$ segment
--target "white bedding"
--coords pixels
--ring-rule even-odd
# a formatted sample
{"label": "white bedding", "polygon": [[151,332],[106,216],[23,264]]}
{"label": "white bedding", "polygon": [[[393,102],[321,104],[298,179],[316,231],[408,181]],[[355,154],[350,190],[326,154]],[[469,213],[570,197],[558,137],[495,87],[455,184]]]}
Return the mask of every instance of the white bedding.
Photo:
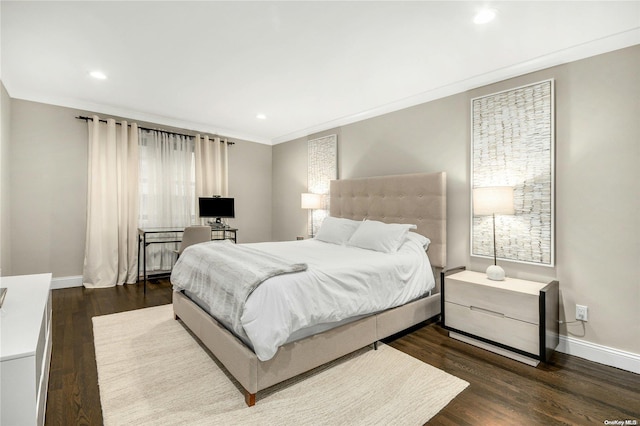
{"label": "white bedding", "polygon": [[[276,276],[265,281],[248,297],[241,320],[250,345],[260,360],[264,361],[272,358],[281,345],[356,317],[377,312],[409,302],[426,294],[436,285],[430,263],[421,244],[409,238],[396,253],[384,253],[358,248],[327,243],[311,239],[302,241],[247,244],[253,248],[266,251],[294,263],[307,263],[307,271]],[[196,293],[194,299],[203,299]],[[173,284],[179,291],[181,286]],[[216,317],[216,312],[209,313]]]}

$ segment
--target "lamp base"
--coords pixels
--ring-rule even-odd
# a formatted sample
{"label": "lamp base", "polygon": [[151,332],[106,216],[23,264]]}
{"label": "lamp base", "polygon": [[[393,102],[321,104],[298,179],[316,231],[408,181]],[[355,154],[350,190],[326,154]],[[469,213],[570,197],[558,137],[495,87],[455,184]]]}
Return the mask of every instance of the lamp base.
{"label": "lamp base", "polygon": [[499,266],[495,265],[491,265],[486,269],[487,278],[491,280],[498,281],[503,281],[505,278],[505,274],[504,269]]}

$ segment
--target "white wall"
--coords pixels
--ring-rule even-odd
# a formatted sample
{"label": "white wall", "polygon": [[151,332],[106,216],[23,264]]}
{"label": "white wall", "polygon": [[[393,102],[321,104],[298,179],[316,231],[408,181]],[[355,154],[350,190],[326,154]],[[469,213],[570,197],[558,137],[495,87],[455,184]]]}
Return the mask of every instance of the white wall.
{"label": "white wall", "polygon": [[[629,48],[547,69],[392,113],[333,129],[323,133],[338,133],[339,177],[346,178],[416,172],[446,171],[448,179],[448,261],[451,266],[464,265],[473,270],[485,270],[489,261],[469,256],[470,118],[470,100],[475,97],[551,78],[555,78],[556,100],[556,268],[502,262],[507,274],[514,277],[544,281],[558,278],[561,291],[561,317],[574,321],[576,303],[589,306],[589,322],[560,327],[563,336],[640,355],[640,175],[640,45]],[[299,207],[299,194],[306,185],[306,141],[319,135],[311,135],[273,147],[274,239],[289,240],[304,231],[306,215]]]}

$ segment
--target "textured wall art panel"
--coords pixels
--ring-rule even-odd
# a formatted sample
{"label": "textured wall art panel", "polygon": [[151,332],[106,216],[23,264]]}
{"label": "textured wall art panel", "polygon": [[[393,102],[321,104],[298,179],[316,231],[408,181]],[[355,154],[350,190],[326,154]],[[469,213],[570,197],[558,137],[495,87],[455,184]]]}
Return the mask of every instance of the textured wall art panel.
{"label": "textured wall art panel", "polygon": [[[497,257],[502,259],[553,266],[554,262],[554,80],[547,80],[541,82],[473,99],[471,103],[472,125],[471,163],[472,169],[472,188],[491,186],[513,186],[515,216],[496,216],[496,243]],[[473,216],[471,230],[471,256],[493,256],[492,216]]]}
{"label": "textured wall art panel", "polygon": [[[308,192],[319,194],[328,194],[331,180],[337,179],[337,135],[332,135],[308,141]],[[328,213],[329,205],[328,197],[326,197],[326,209],[320,210],[314,210],[313,214],[309,214],[309,220],[308,227],[310,231],[313,220],[313,229],[316,233],[320,225]]]}

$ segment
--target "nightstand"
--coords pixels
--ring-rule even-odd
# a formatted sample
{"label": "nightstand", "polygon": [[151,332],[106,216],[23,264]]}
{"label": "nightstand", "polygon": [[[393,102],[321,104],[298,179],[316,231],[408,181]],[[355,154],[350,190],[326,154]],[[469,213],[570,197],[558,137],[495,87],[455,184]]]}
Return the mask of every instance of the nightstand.
{"label": "nightstand", "polygon": [[493,281],[488,279],[484,273],[464,270],[452,273],[442,272],[442,284],[441,307],[443,327],[449,331],[451,337],[523,362],[535,366],[541,361],[546,363],[559,343],[559,324],[558,320],[559,286],[558,281],[542,283],[507,277],[504,281]]}

